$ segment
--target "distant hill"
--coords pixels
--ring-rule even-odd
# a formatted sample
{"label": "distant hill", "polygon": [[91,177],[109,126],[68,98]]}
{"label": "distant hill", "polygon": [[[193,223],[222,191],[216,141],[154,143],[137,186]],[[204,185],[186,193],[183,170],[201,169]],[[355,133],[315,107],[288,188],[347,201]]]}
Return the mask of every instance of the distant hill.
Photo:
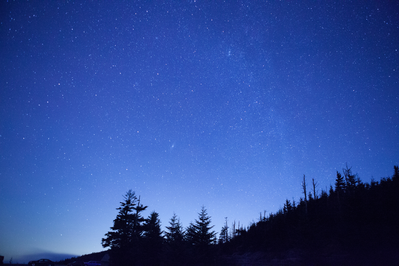
{"label": "distant hill", "polygon": [[[324,190],[319,193],[306,193],[305,176],[303,183],[304,197],[298,202],[286,200],[283,208],[276,213],[261,217],[259,221],[246,228],[239,228],[235,230],[233,236],[220,246],[223,255],[234,257],[235,261],[259,261],[271,263],[285,263],[289,262],[293,265],[309,264],[316,265],[376,265],[398,265],[399,255],[397,251],[399,247],[399,167],[395,165],[393,177],[382,178],[379,182],[372,179],[370,184],[362,182],[349,168],[343,169],[343,176],[338,171],[335,183],[328,192]],[[237,257],[237,253],[242,255]]]}
{"label": "distant hill", "polygon": [[[29,261],[33,261],[45,258],[45,259],[49,259],[55,262],[69,258],[75,256],[74,254],[67,254],[59,253],[49,252],[43,251],[45,252],[38,253],[34,253],[21,256],[12,261],[11,265],[15,266],[20,265],[24,265],[28,264]],[[4,261],[4,264],[10,264],[9,261]]]}
{"label": "distant hill", "polygon": [[108,251],[103,251],[101,252],[96,252],[89,254],[83,255],[78,257],[74,257],[67,259],[59,261],[58,264],[66,265],[66,264],[74,262],[80,262],[83,264],[84,262],[91,261],[101,261],[104,256]]}

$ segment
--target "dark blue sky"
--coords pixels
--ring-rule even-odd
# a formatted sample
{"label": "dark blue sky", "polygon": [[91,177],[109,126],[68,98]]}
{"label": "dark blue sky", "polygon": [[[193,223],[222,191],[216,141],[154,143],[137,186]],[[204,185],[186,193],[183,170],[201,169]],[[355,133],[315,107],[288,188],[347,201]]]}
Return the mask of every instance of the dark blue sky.
{"label": "dark blue sky", "polygon": [[348,163],[364,182],[393,175],[393,166],[399,164],[399,5],[393,1],[340,1],[325,3],[310,1],[228,1],[215,3],[197,0],[183,2],[135,1],[101,2],[83,1],[1,2],[0,143],[0,251],[6,261],[23,262],[28,254],[49,252],[81,255],[102,250],[101,239],[111,226],[123,194],[131,188],[141,197],[142,203],[149,206],[146,216],[153,210],[159,213],[164,227],[176,212],[185,227],[196,218],[203,204],[206,208],[218,233],[226,217],[245,226],[258,219],[260,211],[277,212],[286,199],[300,200],[302,176],[318,181],[318,192],[334,183],[335,175]]}

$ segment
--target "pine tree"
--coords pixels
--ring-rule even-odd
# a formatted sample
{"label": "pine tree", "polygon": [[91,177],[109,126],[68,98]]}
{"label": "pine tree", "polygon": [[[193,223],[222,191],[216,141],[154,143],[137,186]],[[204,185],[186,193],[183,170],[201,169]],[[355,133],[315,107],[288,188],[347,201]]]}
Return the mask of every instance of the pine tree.
{"label": "pine tree", "polygon": [[353,193],[354,189],[355,190],[357,182],[356,179],[356,175],[352,174],[351,167],[350,169],[346,163],[346,168],[343,169],[344,177],[345,177],[345,181],[346,191],[349,193]]}
{"label": "pine tree", "polygon": [[144,226],[144,231],[143,235],[144,243],[144,252],[145,256],[144,260],[146,265],[159,265],[161,261],[161,256],[163,240],[161,227],[161,223],[159,218],[159,214],[154,211],[150,215],[146,220]]}
{"label": "pine tree", "polygon": [[292,205],[291,203],[287,198],[285,204],[284,202],[283,213],[286,214],[292,211]]}
{"label": "pine tree", "polygon": [[331,196],[334,194],[334,190],[331,184],[330,186],[328,195]]}
{"label": "pine tree", "polygon": [[160,223],[159,214],[156,212],[154,210],[146,220],[144,226],[144,238],[154,242],[154,241],[161,242],[163,241],[161,226],[161,221]]}
{"label": "pine tree", "polygon": [[227,217],[225,217],[225,225],[222,227],[219,239],[219,244],[221,244],[229,242],[229,235],[228,230],[229,228],[227,222]]}
{"label": "pine tree", "polygon": [[134,224],[133,237],[137,239],[138,240],[142,238],[144,230],[144,222],[146,221],[144,217],[141,214],[141,212],[145,210],[148,206],[145,206],[140,203],[141,201],[139,196],[137,204],[132,208],[135,210],[134,219]]}
{"label": "pine tree", "polygon": [[211,217],[209,216],[208,215],[206,210],[204,206],[203,206],[200,213],[199,214],[198,220],[196,220],[194,224],[190,222],[190,225],[187,231],[187,234],[189,238],[192,245],[199,246],[206,246],[210,245],[214,243],[216,239],[215,240],[216,233],[210,230],[214,227],[210,226],[211,222]]}
{"label": "pine tree", "polygon": [[125,201],[121,202],[121,207],[116,208],[119,212],[110,231],[105,234],[105,238],[102,239],[102,244],[103,248],[110,247],[110,258],[112,263],[123,266],[134,265],[136,260],[134,251],[138,244],[139,239],[135,236],[142,234],[139,230],[140,222],[138,218],[140,217],[139,212],[146,208],[139,203],[135,194],[131,189],[123,197]]}
{"label": "pine tree", "polygon": [[343,178],[342,176],[337,170],[337,174],[335,182],[335,192],[337,192],[337,194],[342,193],[344,192],[345,188],[344,176]]}
{"label": "pine tree", "polygon": [[216,243],[216,233],[210,230],[214,227],[210,226],[211,222],[211,218],[208,214],[204,206],[203,206],[197,220],[195,220],[195,223],[190,223],[190,224],[186,231],[186,237],[187,241],[191,248],[193,254],[192,259],[197,263],[201,263],[210,264],[214,257],[213,250],[211,245]]}
{"label": "pine tree", "polygon": [[395,165],[394,168],[394,175],[392,176],[392,180],[396,181],[394,180],[399,180],[399,167]]}
{"label": "pine tree", "polygon": [[169,226],[166,226],[165,239],[166,244],[165,247],[165,261],[166,265],[187,265],[187,260],[186,255],[187,257],[185,238],[185,233],[182,225],[179,219],[175,213],[174,213],[172,217],[169,222]]}
{"label": "pine tree", "polygon": [[308,195],[308,199],[311,203],[313,201],[313,197],[311,192],[309,191]]}
{"label": "pine tree", "polygon": [[184,241],[184,231],[179,219],[178,218],[176,214],[174,212],[173,216],[169,222],[170,226],[166,226],[166,227],[167,230],[165,234],[166,238],[166,242],[169,244],[178,244]]}
{"label": "pine tree", "polygon": [[337,197],[339,212],[341,209],[341,199],[345,190],[345,185],[344,178],[337,170],[337,175],[335,183],[335,190]]}

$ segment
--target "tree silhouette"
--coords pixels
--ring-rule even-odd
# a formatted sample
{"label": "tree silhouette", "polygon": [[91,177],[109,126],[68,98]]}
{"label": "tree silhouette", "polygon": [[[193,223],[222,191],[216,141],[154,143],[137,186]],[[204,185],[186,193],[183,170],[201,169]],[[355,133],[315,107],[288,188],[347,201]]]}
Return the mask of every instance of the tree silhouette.
{"label": "tree silhouette", "polygon": [[175,213],[174,214],[169,222],[169,226],[166,226],[165,239],[166,244],[165,247],[165,261],[167,265],[184,265],[186,260],[185,256],[186,252],[185,244],[185,233],[182,225],[179,219]]}
{"label": "tree silhouette", "polygon": [[287,198],[285,204],[284,202],[283,213],[286,214],[291,211],[292,211],[293,207],[291,203]]}
{"label": "tree silhouette", "polygon": [[345,168],[343,168],[343,172],[345,179],[345,184],[346,192],[349,192],[347,193],[352,194],[353,193],[355,189],[357,184],[356,175],[352,174],[352,171],[350,167],[349,168],[347,164]]}
{"label": "tree silhouette", "polygon": [[210,245],[211,244],[215,243],[215,238],[216,234],[215,232],[210,230],[215,226],[210,226],[211,222],[211,217],[209,216],[208,215],[206,210],[204,206],[203,206],[200,213],[199,212],[198,220],[196,220],[194,224],[192,223],[190,224],[189,229],[187,232],[188,236],[190,240],[191,244],[201,247]]}
{"label": "tree silhouette", "polygon": [[125,201],[121,202],[121,207],[117,208],[119,212],[110,231],[105,235],[106,237],[102,239],[102,246],[111,248],[110,254],[111,256],[111,260],[115,263],[123,265],[128,265],[128,261],[129,259],[127,255],[132,247],[131,239],[133,231],[134,223],[134,218],[133,209],[136,204],[137,200],[135,193],[130,190],[123,196]]}
{"label": "tree silhouette", "polygon": [[315,182],[314,178],[312,178],[312,182],[313,192],[314,199],[317,199],[318,197],[316,192],[316,188],[318,184],[318,182]]}
{"label": "tree silhouette", "polygon": [[214,227],[210,226],[211,222],[211,218],[208,214],[204,206],[202,206],[201,211],[198,215],[199,215],[197,220],[195,220],[195,223],[190,223],[186,231],[186,237],[187,241],[190,245],[193,250],[193,258],[199,262],[206,263],[213,259],[212,248],[209,246],[216,243],[216,233],[210,230]]}
{"label": "tree silhouette", "polygon": [[184,230],[176,214],[174,212],[173,216],[169,222],[170,226],[166,226],[167,231],[165,233],[166,238],[166,242],[170,244],[175,244],[183,242],[184,238]]}
{"label": "tree silhouette", "polygon": [[[313,193],[308,193],[308,211],[305,215],[306,202],[302,197],[296,207],[287,199],[282,209],[266,218],[260,216],[260,221],[234,235],[228,244],[229,249],[221,249],[226,253],[236,256],[243,253],[242,261],[250,262],[250,254],[264,254],[265,257],[270,256],[270,260],[256,261],[253,265],[265,265],[284,264],[290,258],[285,255],[294,252],[298,265],[396,265],[399,258],[397,251],[399,247],[399,179],[399,167],[395,166],[392,178],[383,178],[378,182],[372,179],[371,184],[364,184],[356,174],[352,174],[351,168],[345,167],[343,176],[338,171],[335,181],[335,190],[331,185],[328,194],[326,190],[321,190],[319,197],[315,192],[315,182],[312,182],[313,188]],[[273,254],[278,254],[286,259],[273,258]],[[305,192],[305,179],[302,183],[302,192]],[[294,250],[299,250],[296,254]]]}
{"label": "tree silhouette", "polygon": [[[146,220],[141,214],[147,207],[140,204],[140,199],[130,190],[125,194],[113,226],[102,240],[103,247],[109,247],[112,266],[145,265],[237,265],[243,262],[256,265],[269,265],[279,261],[274,261],[273,254],[288,254],[297,250],[296,256],[302,256],[303,261],[295,259],[298,263],[305,262],[315,265],[394,265],[399,259],[399,255],[395,255],[399,247],[399,167],[395,165],[393,177],[381,178],[379,182],[372,179],[370,184],[363,183],[357,175],[346,165],[342,176],[337,170],[334,188],[331,184],[328,192],[322,189],[319,196],[316,192],[317,183],[312,178],[312,190],[307,192],[305,176],[303,176],[302,187],[303,198],[299,198],[299,203],[287,199],[281,209],[275,213],[260,215],[259,222],[254,222],[248,227],[232,224],[232,231],[230,235],[227,223],[222,227],[218,243],[216,247],[216,233],[212,231],[211,218],[203,205],[195,222],[190,223],[185,232],[175,213],[166,227],[165,240],[162,236],[159,215],[154,210]],[[249,261],[250,252],[266,254],[270,261]],[[217,252],[222,256],[216,257]]]}
{"label": "tree silhouette", "polygon": [[306,215],[308,210],[307,205],[307,192],[306,188],[307,190],[305,175],[303,175],[302,187],[302,191],[304,195],[305,211]]}
{"label": "tree silhouette", "polygon": [[142,221],[140,213],[141,211],[146,209],[148,207],[140,204],[135,194],[131,189],[123,197],[124,201],[120,203],[121,207],[116,208],[119,212],[114,220],[114,224],[109,232],[105,234],[105,238],[102,239],[102,244],[103,248],[110,247],[110,259],[113,264],[123,266],[134,265],[137,260],[137,253],[142,232]]}
{"label": "tree silhouette", "polygon": [[229,234],[228,230],[229,228],[227,222],[227,217],[225,217],[225,225],[222,227],[219,238],[219,244],[226,243],[229,241]]}
{"label": "tree silhouette", "polygon": [[392,180],[397,181],[399,178],[399,167],[395,165],[394,168],[394,174],[392,178]]}
{"label": "tree silhouette", "polygon": [[159,214],[153,211],[145,222],[144,227],[144,231],[143,235],[144,243],[143,248],[144,246],[145,264],[150,265],[158,265],[161,263],[161,259],[162,245],[164,240],[162,236],[161,223],[159,218]]}
{"label": "tree silhouette", "polygon": [[337,174],[335,182],[335,191],[339,193],[339,192],[343,192],[345,189],[345,185],[344,178],[337,170]]}

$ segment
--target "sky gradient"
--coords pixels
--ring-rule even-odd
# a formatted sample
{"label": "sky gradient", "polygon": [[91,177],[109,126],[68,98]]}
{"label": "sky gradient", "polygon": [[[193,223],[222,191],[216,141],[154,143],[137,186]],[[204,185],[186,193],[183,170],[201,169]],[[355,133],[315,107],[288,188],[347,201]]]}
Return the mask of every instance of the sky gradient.
{"label": "sky gradient", "polygon": [[27,262],[30,254],[51,252],[78,255],[102,251],[101,239],[111,226],[123,195],[131,189],[141,196],[141,202],[148,207],[145,216],[156,210],[164,227],[176,212],[185,228],[198,217],[201,206],[205,205],[218,234],[227,216],[230,225],[234,220],[246,226],[259,218],[259,212],[277,212],[287,199],[298,201],[301,196],[301,184],[304,173],[310,185],[312,177],[318,182],[318,193],[334,184],[336,173],[348,163],[364,182],[393,175],[393,165],[399,165],[399,5],[393,1],[338,1],[326,3],[311,1],[228,1],[197,1],[119,1],[115,2],[79,1],[1,1],[0,142],[0,255],[5,256],[5,262]]}

